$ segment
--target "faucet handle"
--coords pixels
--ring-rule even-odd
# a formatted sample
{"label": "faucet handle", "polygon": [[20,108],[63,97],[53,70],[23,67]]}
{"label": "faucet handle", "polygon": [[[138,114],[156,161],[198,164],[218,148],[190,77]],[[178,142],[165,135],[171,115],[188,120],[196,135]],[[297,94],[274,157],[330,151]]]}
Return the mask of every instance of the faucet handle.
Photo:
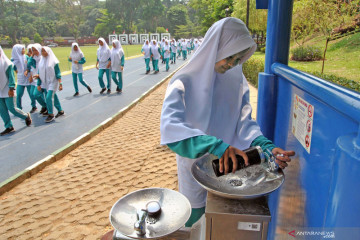
{"label": "faucet handle", "polygon": [[148,212],[146,210],[142,209],[141,210],[137,210],[137,220],[134,224],[134,229],[138,235],[145,235],[146,231],[146,222],[145,220],[148,214]]}

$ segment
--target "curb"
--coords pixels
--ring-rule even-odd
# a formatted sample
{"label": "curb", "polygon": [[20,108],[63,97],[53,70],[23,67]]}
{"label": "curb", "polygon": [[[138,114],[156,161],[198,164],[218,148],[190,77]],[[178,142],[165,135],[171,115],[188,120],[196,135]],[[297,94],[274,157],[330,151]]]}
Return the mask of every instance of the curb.
{"label": "curb", "polygon": [[174,72],[167,76],[143,94],[128,105],[120,110],[115,114],[101,123],[97,126],[72,141],[64,146],[55,151],[51,154],[35,163],[24,170],[16,174],[4,181],[0,183],[0,195],[4,194],[24,181],[42,170],[47,166],[61,159],[70,152],[76,148],[89,140],[101,132],[123,116],[127,112],[131,109],[138,103],[154,91],[167,80],[173,76],[176,72],[184,66],[188,62],[185,62],[174,71]]}

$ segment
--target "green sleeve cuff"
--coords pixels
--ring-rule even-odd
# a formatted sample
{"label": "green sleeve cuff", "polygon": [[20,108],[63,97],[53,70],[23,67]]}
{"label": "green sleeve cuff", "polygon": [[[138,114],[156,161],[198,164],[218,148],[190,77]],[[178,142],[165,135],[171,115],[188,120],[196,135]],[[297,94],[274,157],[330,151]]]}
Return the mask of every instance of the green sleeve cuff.
{"label": "green sleeve cuff", "polygon": [[8,77],[9,83],[9,88],[15,88],[15,77],[14,72],[13,65],[12,65],[8,66],[8,67],[6,71],[6,76]]}
{"label": "green sleeve cuff", "polygon": [[84,58],[80,58],[82,59],[78,61],[78,64],[82,64],[86,63],[85,57],[82,57]]}
{"label": "green sleeve cuff", "polygon": [[259,136],[253,140],[250,146],[252,147],[256,146],[260,146],[261,148],[264,152],[268,149],[271,151],[274,149],[272,148],[276,148],[276,145],[273,144],[272,141],[271,141],[264,136],[262,135]]}
{"label": "green sleeve cuff", "polygon": [[42,81],[41,80],[39,77],[37,81],[37,86],[41,86]]}
{"label": "green sleeve cuff", "polygon": [[225,143],[220,139],[215,138],[217,137],[206,135],[197,136],[186,139],[176,142],[168,144],[169,148],[180,156],[192,159],[198,158],[202,156],[207,153],[214,154],[220,158],[229,146],[229,145]]}
{"label": "green sleeve cuff", "polygon": [[124,62],[125,60],[124,54],[121,59],[121,66],[124,66]]}
{"label": "green sleeve cuff", "polygon": [[72,59],[68,58],[68,61],[71,62],[72,62]]}
{"label": "green sleeve cuff", "polygon": [[59,64],[56,64],[54,68],[56,77],[56,79],[61,79],[61,72],[60,71]]}

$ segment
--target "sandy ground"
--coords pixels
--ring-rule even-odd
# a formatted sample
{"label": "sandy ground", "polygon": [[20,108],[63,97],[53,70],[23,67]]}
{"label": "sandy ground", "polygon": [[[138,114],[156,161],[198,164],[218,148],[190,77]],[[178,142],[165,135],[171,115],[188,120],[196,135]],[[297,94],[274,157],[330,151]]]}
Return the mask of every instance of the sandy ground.
{"label": "sandy ground", "polygon": [[[114,203],[123,196],[138,189],[153,187],[162,187],[177,190],[177,172],[175,156],[168,148],[160,145],[160,133],[159,129],[161,108],[166,88],[168,82],[165,82],[156,90],[138,104],[112,125],[96,136],[67,155],[62,159],[45,168],[44,170],[28,179],[10,191],[0,196],[0,239],[98,239],[112,228],[109,221],[109,212]],[[256,89],[251,87],[251,104],[256,107],[257,95]]]}

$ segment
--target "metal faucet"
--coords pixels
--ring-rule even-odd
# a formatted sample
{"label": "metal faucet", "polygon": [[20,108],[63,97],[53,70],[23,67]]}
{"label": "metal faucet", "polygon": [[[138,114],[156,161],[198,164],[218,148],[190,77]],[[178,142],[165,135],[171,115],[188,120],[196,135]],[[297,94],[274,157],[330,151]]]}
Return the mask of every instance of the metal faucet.
{"label": "metal faucet", "polygon": [[148,212],[146,210],[142,209],[137,211],[137,220],[134,224],[134,229],[138,235],[145,235],[146,233],[146,222],[145,220],[148,214]]}

